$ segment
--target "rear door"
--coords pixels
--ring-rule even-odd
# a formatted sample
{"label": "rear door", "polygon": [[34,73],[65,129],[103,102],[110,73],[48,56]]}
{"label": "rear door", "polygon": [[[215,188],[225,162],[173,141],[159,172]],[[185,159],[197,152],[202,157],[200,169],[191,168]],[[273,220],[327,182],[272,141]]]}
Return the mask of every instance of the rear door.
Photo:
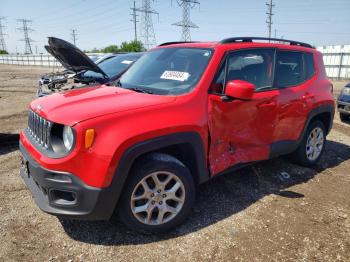
{"label": "rear door", "polygon": [[311,80],[315,74],[315,72],[312,53],[310,53],[288,50],[279,50],[277,54],[276,65],[276,72],[275,85],[279,90],[279,95],[277,99],[278,109],[278,119],[276,122],[274,137],[275,142],[282,141],[294,141],[298,139],[301,132],[304,127],[305,121],[314,101],[314,96],[310,91],[315,82]]}
{"label": "rear door", "polygon": [[[279,91],[273,88],[274,66],[275,49],[268,49],[250,49],[232,52],[224,60],[211,86],[211,93],[209,94],[208,119],[210,135],[210,146],[209,153],[210,169],[212,174],[216,174],[230,167],[240,163],[245,163],[269,158],[270,147],[273,137],[277,115],[277,97]],[[252,99],[248,101],[235,99],[229,102],[222,101],[222,96],[226,83],[231,80],[242,80],[250,82],[256,86],[256,90]]]}

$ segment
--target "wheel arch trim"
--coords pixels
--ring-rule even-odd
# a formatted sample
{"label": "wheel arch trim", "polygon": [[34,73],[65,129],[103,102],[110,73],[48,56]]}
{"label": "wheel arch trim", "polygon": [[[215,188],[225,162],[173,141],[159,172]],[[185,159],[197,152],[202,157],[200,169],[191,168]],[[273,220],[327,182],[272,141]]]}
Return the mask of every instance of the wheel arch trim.
{"label": "wheel arch trim", "polygon": [[299,136],[298,140],[285,140],[277,141],[271,144],[270,150],[270,154],[269,158],[272,158],[291,153],[297,149],[303,138],[306,132],[308,127],[313,120],[314,119],[318,116],[327,112],[330,116],[326,136],[330,131],[332,127],[335,109],[334,105],[328,104],[325,105],[322,105],[315,108],[310,111],[306,120],[302,131]]}
{"label": "wheel arch trim", "polygon": [[169,146],[186,143],[191,145],[195,153],[196,161],[196,169],[198,173],[198,182],[202,183],[210,179],[210,175],[207,166],[204,144],[199,134],[195,132],[181,132],[173,134],[161,136],[137,143],[129,147],[122,155],[117,166],[111,183],[108,189],[113,196],[115,203],[114,208],[116,207],[124,186],[135,160],[142,155],[156,151]]}

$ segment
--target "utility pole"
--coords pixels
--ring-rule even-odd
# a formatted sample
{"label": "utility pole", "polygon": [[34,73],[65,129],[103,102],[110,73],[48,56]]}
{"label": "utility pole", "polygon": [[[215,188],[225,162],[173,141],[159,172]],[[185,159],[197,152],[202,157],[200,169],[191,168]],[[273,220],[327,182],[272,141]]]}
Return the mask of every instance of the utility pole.
{"label": "utility pole", "polygon": [[182,9],[182,21],[171,24],[173,25],[182,27],[182,35],[181,40],[184,41],[191,41],[190,28],[200,28],[190,20],[190,9],[194,8],[197,3],[199,6],[200,2],[199,1],[193,0],[177,0],[178,5],[183,8]]}
{"label": "utility pole", "polygon": [[273,14],[274,16],[273,12],[273,8],[275,5],[273,4],[273,0],[270,0],[270,1],[266,3],[268,9],[266,13],[268,15],[266,23],[267,23],[268,27],[269,34],[269,38],[271,38],[272,28],[272,23],[273,25],[272,18]]}
{"label": "utility pole", "polygon": [[152,14],[154,14],[158,15],[158,20],[159,18],[159,13],[152,9],[151,6],[151,0],[142,0],[142,7],[140,8],[135,8],[134,6],[135,11],[142,13],[141,18],[141,23],[142,25],[140,37],[141,37],[143,44],[146,49],[150,49],[156,45],[156,40],[153,25],[152,18]]}
{"label": "utility pole", "polygon": [[134,26],[134,41],[137,41],[137,22],[140,22],[137,20],[137,16],[138,16],[136,12],[139,10],[136,7],[136,5],[135,0],[133,2],[133,7],[129,9],[133,10],[132,11],[131,17],[132,15],[132,19],[131,21],[133,22]]}
{"label": "utility pole", "polygon": [[4,37],[6,34],[3,33],[3,28],[5,28],[5,27],[2,22],[3,21],[5,20],[5,17],[0,17],[0,50],[2,50],[7,51]]}
{"label": "utility pole", "polygon": [[28,24],[32,22],[32,20],[24,19],[17,19],[18,22],[22,23],[22,27],[18,28],[17,29],[24,32],[24,39],[19,40],[25,42],[25,50],[24,54],[32,54],[31,42],[35,41],[33,40],[29,37],[29,32],[33,31],[34,30],[30,28],[29,29]]}
{"label": "utility pole", "polygon": [[71,29],[71,35],[72,37],[73,43],[76,47],[77,34],[77,30],[75,29]]}

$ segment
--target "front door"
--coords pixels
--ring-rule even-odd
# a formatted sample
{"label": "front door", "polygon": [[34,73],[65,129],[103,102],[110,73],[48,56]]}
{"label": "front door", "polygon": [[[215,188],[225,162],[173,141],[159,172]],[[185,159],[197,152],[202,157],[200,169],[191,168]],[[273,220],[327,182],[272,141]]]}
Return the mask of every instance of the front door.
{"label": "front door", "polygon": [[[237,164],[267,159],[269,157],[270,147],[273,140],[273,135],[277,117],[277,98],[279,91],[273,88],[274,66],[275,49],[250,49],[246,50],[233,52],[226,57],[212,85],[208,103],[208,118],[210,137],[209,160],[211,174],[214,175],[223,171],[228,168]],[[222,101],[222,95],[224,91],[225,84],[231,80],[243,80],[253,83],[256,87],[256,91],[250,101],[244,101],[236,99],[230,101]]]}

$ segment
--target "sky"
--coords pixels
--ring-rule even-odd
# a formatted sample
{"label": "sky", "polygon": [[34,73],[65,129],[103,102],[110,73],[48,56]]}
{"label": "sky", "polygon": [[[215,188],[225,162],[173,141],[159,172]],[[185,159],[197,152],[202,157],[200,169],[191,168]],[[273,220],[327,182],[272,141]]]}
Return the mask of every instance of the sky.
{"label": "sky", "polygon": [[[36,41],[32,43],[33,52],[45,52],[44,46],[47,42],[47,36],[55,36],[72,42],[71,29],[77,29],[77,46],[83,50],[91,50],[95,48],[101,48],[113,44],[119,44],[123,41],[133,40],[134,32],[130,8],[133,4],[133,0],[58,0],[54,1],[46,0],[0,0],[0,16],[6,17],[4,24],[5,41],[9,52],[24,52],[24,42],[18,40],[23,39],[23,32],[16,29],[21,25],[15,20],[23,18],[32,20],[30,26],[34,31],[30,32],[30,38]],[[272,35],[277,37],[311,43],[316,46],[342,44],[350,44],[350,0],[274,0]],[[200,27],[191,31],[192,40],[205,41],[205,40],[216,41],[229,37],[238,36],[268,36],[268,29],[266,23],[267,12],[266,0],[197,0],[201,3],[191,10],[191,20]],[[181,20],[182,11],[175,0],[154,0],[151,7],[159,13],[159,20],[157,15],[152,16],[157,43],[181,40],[181,28],[171,25]],[[136,0],[136,6],[140,8],[142,0]],[[138,34],[142,26],[138,22]]]}

